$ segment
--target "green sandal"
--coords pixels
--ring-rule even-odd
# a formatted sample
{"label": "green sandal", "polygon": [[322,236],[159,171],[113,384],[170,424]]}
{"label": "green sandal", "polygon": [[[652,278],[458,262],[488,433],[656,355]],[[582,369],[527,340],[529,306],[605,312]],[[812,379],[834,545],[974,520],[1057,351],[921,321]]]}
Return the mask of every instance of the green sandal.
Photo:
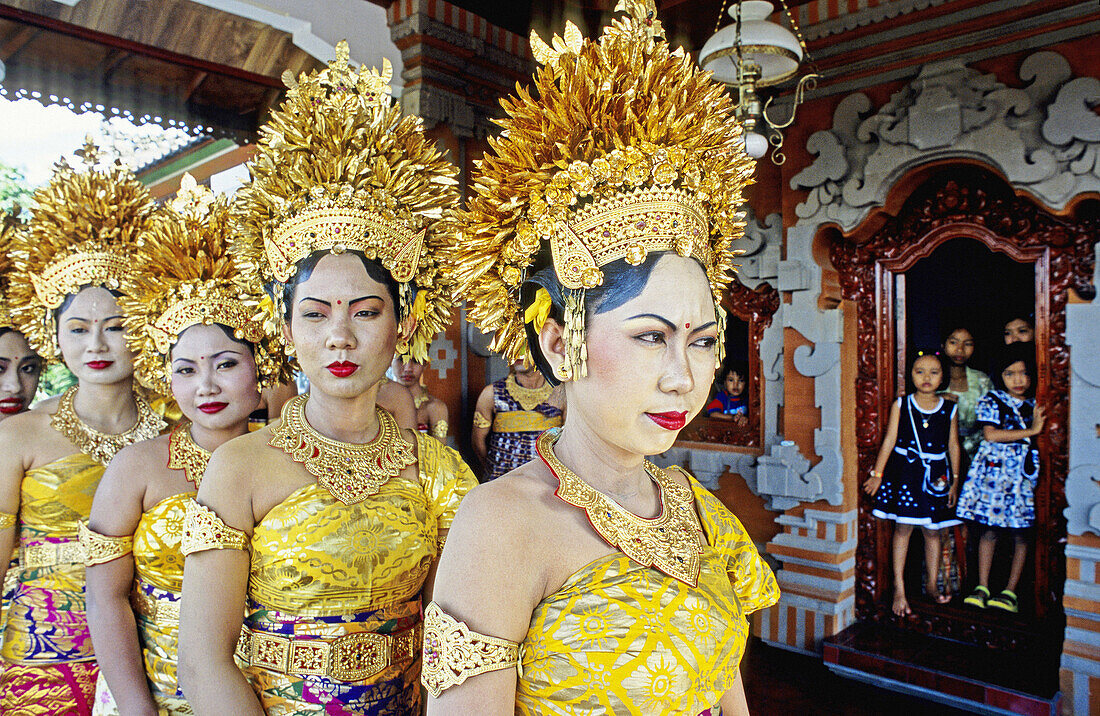
{"label": "green sandal", "polygon": [[971,594],[964,599],[964,604],[976,607],[980,609],[986,608],[990,595],[988,588],[982,585],[978,585]]}
{"label": "green sandal", "polygon": [[988,607],[1000,609],[1012,613],[1018,613],[1018,600],[1016,594],[1010,590],[1005,589],[999,594],[987,600]]}

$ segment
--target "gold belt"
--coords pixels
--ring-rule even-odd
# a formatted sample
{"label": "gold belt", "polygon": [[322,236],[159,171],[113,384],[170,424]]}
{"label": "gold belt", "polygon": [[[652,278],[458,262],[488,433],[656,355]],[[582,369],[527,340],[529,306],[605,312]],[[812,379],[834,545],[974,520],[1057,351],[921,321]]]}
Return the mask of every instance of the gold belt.
{"label": "gold belt", "polygon": [[392,664],[414,658],[419,654],[422,644],[422,622],[413,627],[393,635],[362,632],[334,638],[293,638],[272,635],[244,627],[237,645],[236,655],[247,666],[255,666],[290,675],[308,675],[327,676],[342,682],[362,681],[379,673]]}
{"label": "gold belt", "polygon": [[58,543],[45,543],[21,547],[19,556],[22,569],[35,569],[60,565],[77,564],[84,564],[85,558],[85,551],[79,540],[70,540]]}
{"label": "gold belt", "polygon": [[178,626],[180,617],[180,603],[164,599],[159,599],[136,588],[131,594],[131,605],[135,612],[149,619],[159,626]]}

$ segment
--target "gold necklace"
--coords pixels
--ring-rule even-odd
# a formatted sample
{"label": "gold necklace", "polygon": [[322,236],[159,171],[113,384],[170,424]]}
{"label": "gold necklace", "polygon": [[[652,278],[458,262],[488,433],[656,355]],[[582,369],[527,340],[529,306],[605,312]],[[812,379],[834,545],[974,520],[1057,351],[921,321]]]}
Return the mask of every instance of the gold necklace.
{"label": "gold necklace", "polygon": [[186,479],[197,489],[200,485],[211,454],[196,443],[190,433],[191,423],[186,421],[179,424],[171,431],[169,439],[169,459],[167,465],[169,469],[183,470]]}
{"label": "gold necklace", "polygon": [[383,409],[376,407],[379,429],[378,435],[372,442],[365,444],[345,443],[329,439],[315,431],[305,419],[304,410],[309,395],[299,395],[287,402],[283,407],[280,424],[273,428],[269,445],[283,450],[304,467],[337,499],[346,505],[355,504],[376,493],[389,478],[397,475],[403,468],[417,462],[411,446],[401,435],[399,427],[393,417]]}
{"label": "gold necklace", "polygon": [[80,451],[105,466],[122,448],[131,444],[156,437],[163,431],[167,424],[136,391],[133,395],[138,414],[136,424],[127,431],[117,434],[106,434],[98,431],[84,423],[75,412],[74,401],[79,386],[72,386],[61,395],[56,413],[51,417],[51,426],[77,446]]}
{"label": "gold necklace", "polygon": [[430,395],[422,387],[417,394],[413,396],[414,407],[418,410],[430,400]]}
{"label": "gold necklace", "polygon": [[507,391],[520,405],[523,410],[529,411],[548,400],[553,390],[553,386],[545,382],[539,388],[527,388],[519,384],[514,375],[510,374],[506,379],[505,386]]}
{"label": "gold necklace", "polygon": [[537,452],[558,479],[559,486],[555,494],[564,501],[584,510],[592,526],[609,545],[616,547],[633,560],[646,567],[653,567],[667,575],[693,586],[697,584],[703,547],[701,542],[703,533],[695,510],[692,491],[677,483],[663,470],[647,460],[643,465],[661,492],[662,513],[654,519],[640,518],[588,484],[563,464],[552,451],[560,432],[560,427],[543,432],[536,441]]}

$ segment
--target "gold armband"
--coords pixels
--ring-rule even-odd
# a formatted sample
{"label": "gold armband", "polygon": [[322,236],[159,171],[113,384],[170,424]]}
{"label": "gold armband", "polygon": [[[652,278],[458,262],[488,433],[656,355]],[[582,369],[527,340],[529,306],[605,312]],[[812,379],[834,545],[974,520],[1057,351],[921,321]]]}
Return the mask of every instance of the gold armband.
{"label": "gold armband", "polygon": [[486,429],[492,427],[492,421],[484,416],[479,412],[475,411],[473,415],[473,426],[480,429]]}
{"label": "gold armband", "polygon": [[[447,420],[440,420],[431,429],[432,436],[442,441],[446,438],[449,427]],[[476,411],[474,415],[477,415]]]}
{"label": "gold armband", "polygon": [[17,523],[17,519],[16,515],[10,513],[0,512],[0,529],[5,529],[11,527],[15,527]]}
{"label": "gold armband", "polygon": [[444,690],[462,683],[469,677],[492,671],[517,667],[519,663],[519,645],[512,641],[480,634],[469,629],[465,623],[457,621],[446,613],[433,601],[425,611],[423,670],[421,678],[422,683],[433,697],[438,697]]}
{"label": "gold armband", "polygon": [[192,499],[186,505],[181,551],[186,556],[197,552],[218,549],[247,550],[249,543],[248,536],[242,531],[228,526],[210,509],[197,503]]}
{"label": "gold armband", "polygon": [[92,530],[83,522],[78,522],[78,529],[79,540],[85,554],[84,566],[91,566],[109,562],[131,553],[133,548],[133,536],[118,537],[105,535]]}

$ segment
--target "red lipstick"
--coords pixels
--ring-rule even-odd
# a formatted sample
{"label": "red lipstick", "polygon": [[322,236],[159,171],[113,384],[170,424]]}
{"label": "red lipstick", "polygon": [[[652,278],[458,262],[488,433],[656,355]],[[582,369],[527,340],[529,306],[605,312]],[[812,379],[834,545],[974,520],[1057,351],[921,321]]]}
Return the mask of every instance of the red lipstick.
{"label": "red lipstick", "polygon": [[658,425],[667,430],[677,430],[681,429],[685,426],[687,411],[680,412],[648,413],[645,414]]}
{"label": "red lipstick", "polygon": [[113,365],[113,361],[90,361],[85,363],[86,366],[94,370],[103,370]]}
{"label": "red lipstick", "polygon": [[214,414],[220,412],[228,406],[228,403],[224,402],[208,402],[198,406],[199,410],[207,414]]}
{"label": "red lipstick", "polygon": [[18,398],[10,398],[0,401],[0,413],[7,415],[14,414],[21,412],[25,405],[25,401]]}
{"label": "red lipstick", "polygon": [[353,362],[347,361],[343,361],[339,362],[334,362],[325,367],[334,375],[341,378],[349,376],[359,369],[359,365]]}

